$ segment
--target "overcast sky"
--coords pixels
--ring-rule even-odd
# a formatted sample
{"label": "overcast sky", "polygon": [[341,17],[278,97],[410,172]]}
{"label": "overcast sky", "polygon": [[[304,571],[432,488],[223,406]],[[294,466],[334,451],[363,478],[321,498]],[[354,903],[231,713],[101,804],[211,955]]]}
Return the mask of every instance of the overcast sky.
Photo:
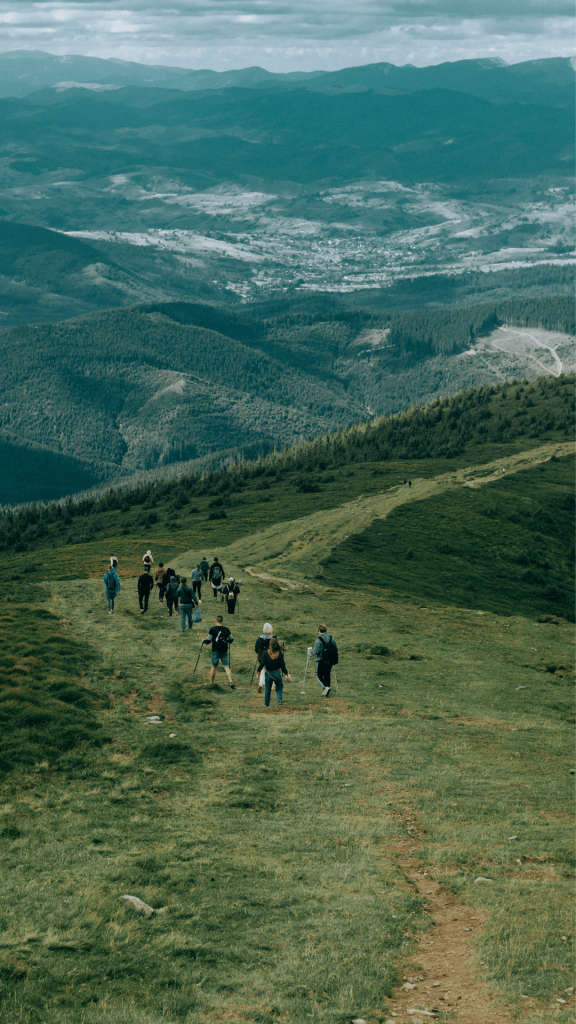
{"label": "overcast sky", "polygon": [[165,0],[45,0],[0,0],[0,50],[39,49],[53,53],[116,57],[139,62],[223,70],[259,64],[271,71],[331,69],[378,61],[424,65],[482,56],[500,57],[510,63],[541,57],[570,56],[574,51],[574,10],[572,0]]}

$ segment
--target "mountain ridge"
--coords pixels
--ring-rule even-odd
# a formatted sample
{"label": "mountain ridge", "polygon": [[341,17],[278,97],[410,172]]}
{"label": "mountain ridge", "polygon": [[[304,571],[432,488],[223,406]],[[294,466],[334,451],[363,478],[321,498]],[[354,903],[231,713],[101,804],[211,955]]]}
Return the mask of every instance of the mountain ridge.
{"label": "mountain ridge", "polygon": [[398,66],[387,62],[378,62],[330,71],[319,70],[278,73],[256,66],[226,71],[145,65],[136,62],[71,55],[56,56],[40,51],[8,51],[0,55],[0,96],[25,95],[46,88],[68,88],[74,85],[120,87],[127,84],[194,91],[206,89],[224,89],[237,86],[255,88],[298,88],[341,91],[374,88],[397,92],[406,92],[443,86],[471,92],[494,101],[500,101],[503,91],[519,99],[538,98],[552,104],[566,102],[565,90],[574,84],[574,70],[569,58],[545,58],[508,64],[499,58],[485,57],[418,67],[410,64]]}

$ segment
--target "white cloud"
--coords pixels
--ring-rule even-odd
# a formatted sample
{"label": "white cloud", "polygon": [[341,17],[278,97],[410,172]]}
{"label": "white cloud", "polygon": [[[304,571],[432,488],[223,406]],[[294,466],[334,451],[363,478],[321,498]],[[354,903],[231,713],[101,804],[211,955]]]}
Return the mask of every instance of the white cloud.
{"label": "white cloud", "polygon": [[0,0],[3,49],[47,49],[56,54],[74,53],[188,67],[210,67],[221,70],[259,64],[276,71],[328,69],[375,61],[428,64],[479,56],[499,56],[510,62],[573,53],[573,7],[568,0],[445,0],[277,0],[178,0],[168,8],[154,0]]}

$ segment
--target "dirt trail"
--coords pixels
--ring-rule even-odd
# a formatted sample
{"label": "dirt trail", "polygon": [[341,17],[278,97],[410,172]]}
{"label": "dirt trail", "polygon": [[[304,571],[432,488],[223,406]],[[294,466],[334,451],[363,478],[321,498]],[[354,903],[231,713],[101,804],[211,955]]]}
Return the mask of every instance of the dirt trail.
{"label": "dirt trail", "polygon": [[390,1018],[400,1024],[409,1020],[415,1022],[428,1020],[440,1013],[448,1013],[453,1021],[459,1024],[509,1024],[510,1011],[495,1002],[487,987],[477,976],[477,966],[474,955],[478,937],[483,927],[485,914],[472,906],[464,906],[443,886],[441,873],[418,869],[418,847],[414,844],[398,843],[387,848],[389,852],[406,850],[407,844],[412,852],[404,855],[397,865],[404,871],[407,887],[420,896],[429,914],[432,926],[430,930],[413,934],[419,949],[398,965],[402,980],[389,1004],[394,1016]]}

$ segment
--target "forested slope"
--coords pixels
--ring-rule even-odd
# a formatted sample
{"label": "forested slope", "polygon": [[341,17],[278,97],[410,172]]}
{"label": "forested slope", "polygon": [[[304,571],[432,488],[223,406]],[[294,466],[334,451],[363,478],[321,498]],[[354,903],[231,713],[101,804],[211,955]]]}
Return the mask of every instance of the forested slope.
{"label": "forested slope", "polygon": [[[302,441],[382,413],[391,413],[487,380],[541,373],[542,364],[515,361],[493,371],[484,360],[465,361],[458,356],[504,321],[569,332],[574,330],[573,304],[568,298],[509,301],[457,309],[375,314],[347,308],[336,300],[320,298],[294,304],[279,302],[237,314],[217,307],[190,303],[155,304],[96,313],[61,323],[12,328],[0,333],[1,370],[0,438],[8,460],[0,491],[3,502],[51,498],[117,477],[183,461],[252,456]],[[458,431],[451,433],[450,449],[461,443]]]}

